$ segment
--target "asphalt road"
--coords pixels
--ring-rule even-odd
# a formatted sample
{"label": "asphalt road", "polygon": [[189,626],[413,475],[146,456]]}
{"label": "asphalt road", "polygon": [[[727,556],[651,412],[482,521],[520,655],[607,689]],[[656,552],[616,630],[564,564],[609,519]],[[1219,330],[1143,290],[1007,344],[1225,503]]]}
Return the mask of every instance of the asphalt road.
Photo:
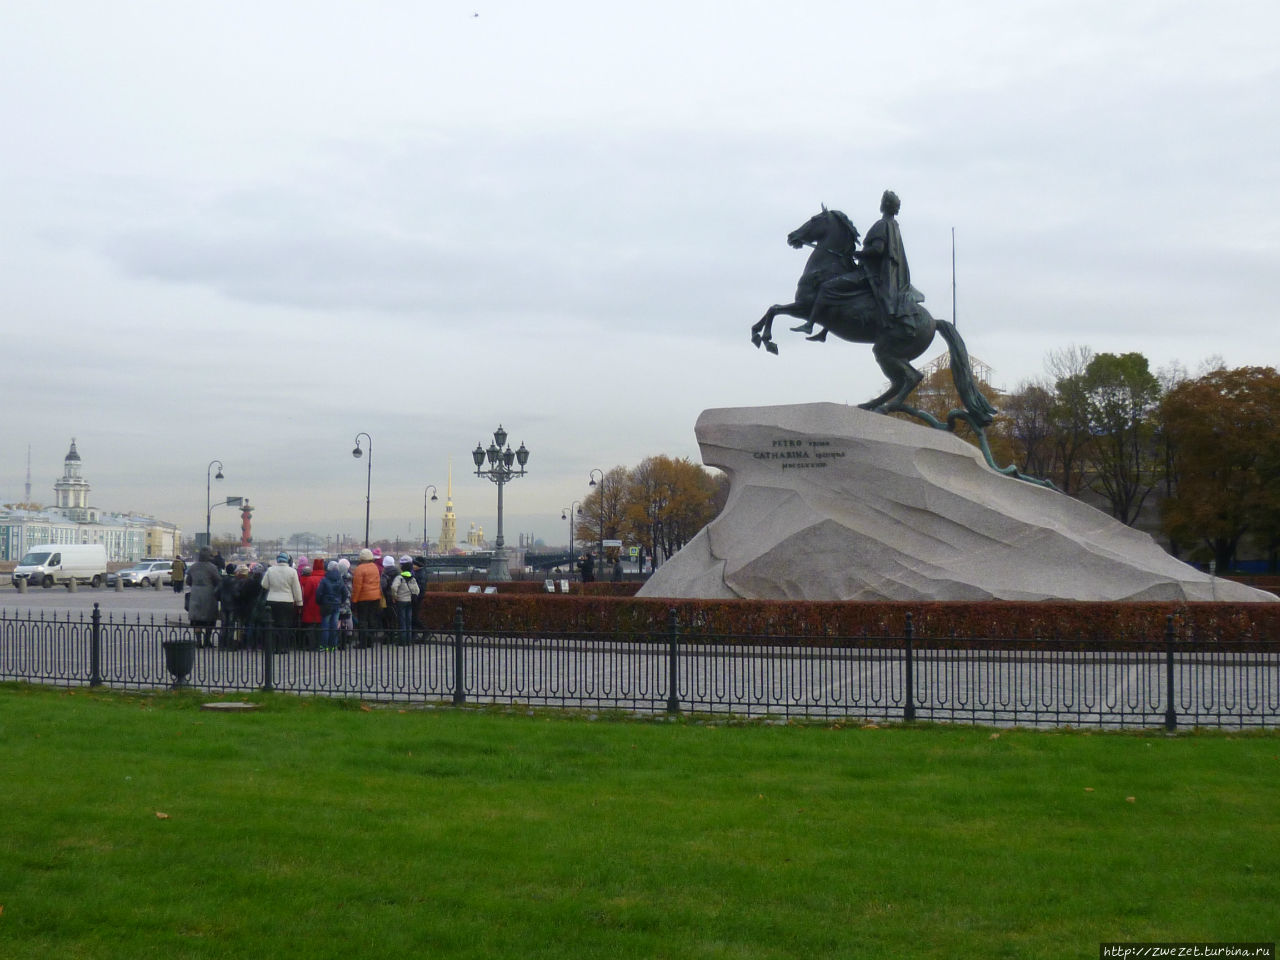
{"label": "asphalt road", "polygon": [[0,583],[0,610],[23,613],[41,611],[61,617],[69,615],[74,619],[82,613],[86,619],[90,618],[95,602],[99,605],[103,617],[151,620],[153,616],[158,622],[167,616],[171,619],[185,619],[182,595],[167,587],[161,589],[133,587],[118,591],[113,588],[95,589],[81,585],[74,594],[62,586],[29,589],[26,593],[20,593],[5,577]]}

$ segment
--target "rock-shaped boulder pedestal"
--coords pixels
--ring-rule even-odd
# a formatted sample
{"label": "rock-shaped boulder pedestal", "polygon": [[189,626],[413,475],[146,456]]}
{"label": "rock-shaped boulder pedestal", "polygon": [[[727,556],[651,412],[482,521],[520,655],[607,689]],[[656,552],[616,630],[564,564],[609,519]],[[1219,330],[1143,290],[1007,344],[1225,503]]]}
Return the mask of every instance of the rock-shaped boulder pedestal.
{"label": "rock-shaped boulder pedestal", "polygon": [[1069,496],[992,471],[975,448],[950,433],[847,406],[820,404],[706,410],[695,427],[704,462],[725,471],[732,485],[724,512],[651,576],[639,595],[653,597],[895,601],[968,600],[1165,600],[1276,601],[1271,594],[1203,574],[1170,556],[1150,537]]}

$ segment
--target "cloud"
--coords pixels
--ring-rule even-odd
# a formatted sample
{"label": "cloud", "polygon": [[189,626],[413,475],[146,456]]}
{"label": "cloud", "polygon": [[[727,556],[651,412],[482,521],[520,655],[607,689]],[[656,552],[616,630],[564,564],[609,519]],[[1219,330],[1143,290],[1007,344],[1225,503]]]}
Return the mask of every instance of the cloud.
{"label": "cloud", "polygon": [[[679,314],[713,314],[767,258],[762,240],[779,228],[749,206],[759,174],[733,164],[734,145],[706,138],[584,140],[569,135],[507,138],[479,135],[400,147],[390,153],[348,151],[296,181],[260,184],[210,196],[139,204],[151,212],[145,223],[123,224],[101,241],[104,254],[128,275],[208,288],[234,300],[328,311],[370,310],[415,317],[468,316],[468,322],[496,324],[531,315],[578,327],[608,315],[612,320],[676,330],[686,322]],[[742,153],[774,171],[785,161],[771,143],[742,143]],[[725,171],[739,175],[726,183]]]}

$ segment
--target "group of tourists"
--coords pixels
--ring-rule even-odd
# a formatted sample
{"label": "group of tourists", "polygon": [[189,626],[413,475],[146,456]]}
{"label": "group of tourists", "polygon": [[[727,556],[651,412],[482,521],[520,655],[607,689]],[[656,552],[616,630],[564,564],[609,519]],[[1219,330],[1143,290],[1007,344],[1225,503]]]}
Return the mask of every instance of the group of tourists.
{"label": "group of tourists", "polygon": [[326,650],[371,646],[376,642],[410,644],[417,610],[424,593],[426,572],[423,558],[382,556],[378,550],[362,549],[353,568],[348,558],[333,560],[299,558],[296,563],[288,553],[279,553],[274,564],[252,563],[223,563],[206,546],[175,582],[190,588],[184,602],[199,645],[232,649],[261,649],[269,643],[276,653],[295,649]]}

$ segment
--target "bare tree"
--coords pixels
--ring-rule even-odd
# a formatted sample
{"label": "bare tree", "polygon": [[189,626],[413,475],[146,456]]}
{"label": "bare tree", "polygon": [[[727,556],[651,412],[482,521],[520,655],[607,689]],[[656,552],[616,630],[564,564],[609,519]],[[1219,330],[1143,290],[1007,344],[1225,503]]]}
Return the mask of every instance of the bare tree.
{"label": "bare tree", "polygon": [[1007,422],[1007,430],[1015,448],[1015,454],[1022,472],[1035,477],[1049,477],[1054,469],[1055,459],[1053,420],[1055,398],[1052,384],[1041,380],[1021,382],[1013,393],[1004,398],[1002,413]]}
{"label": "bare tree", "polygon": [[1065,493],[1076,495],[1083,485],[1089,445],[1091,440],[1089,402],[1084,382],[1085,374],[1095,354],[1088,346],[1072,345],[1066,348],[1052,351],[1047,355],[1045,363],[1046,372],[1053,381],[1055,400],[1051,414],[1055,470],[1049,475]]}

